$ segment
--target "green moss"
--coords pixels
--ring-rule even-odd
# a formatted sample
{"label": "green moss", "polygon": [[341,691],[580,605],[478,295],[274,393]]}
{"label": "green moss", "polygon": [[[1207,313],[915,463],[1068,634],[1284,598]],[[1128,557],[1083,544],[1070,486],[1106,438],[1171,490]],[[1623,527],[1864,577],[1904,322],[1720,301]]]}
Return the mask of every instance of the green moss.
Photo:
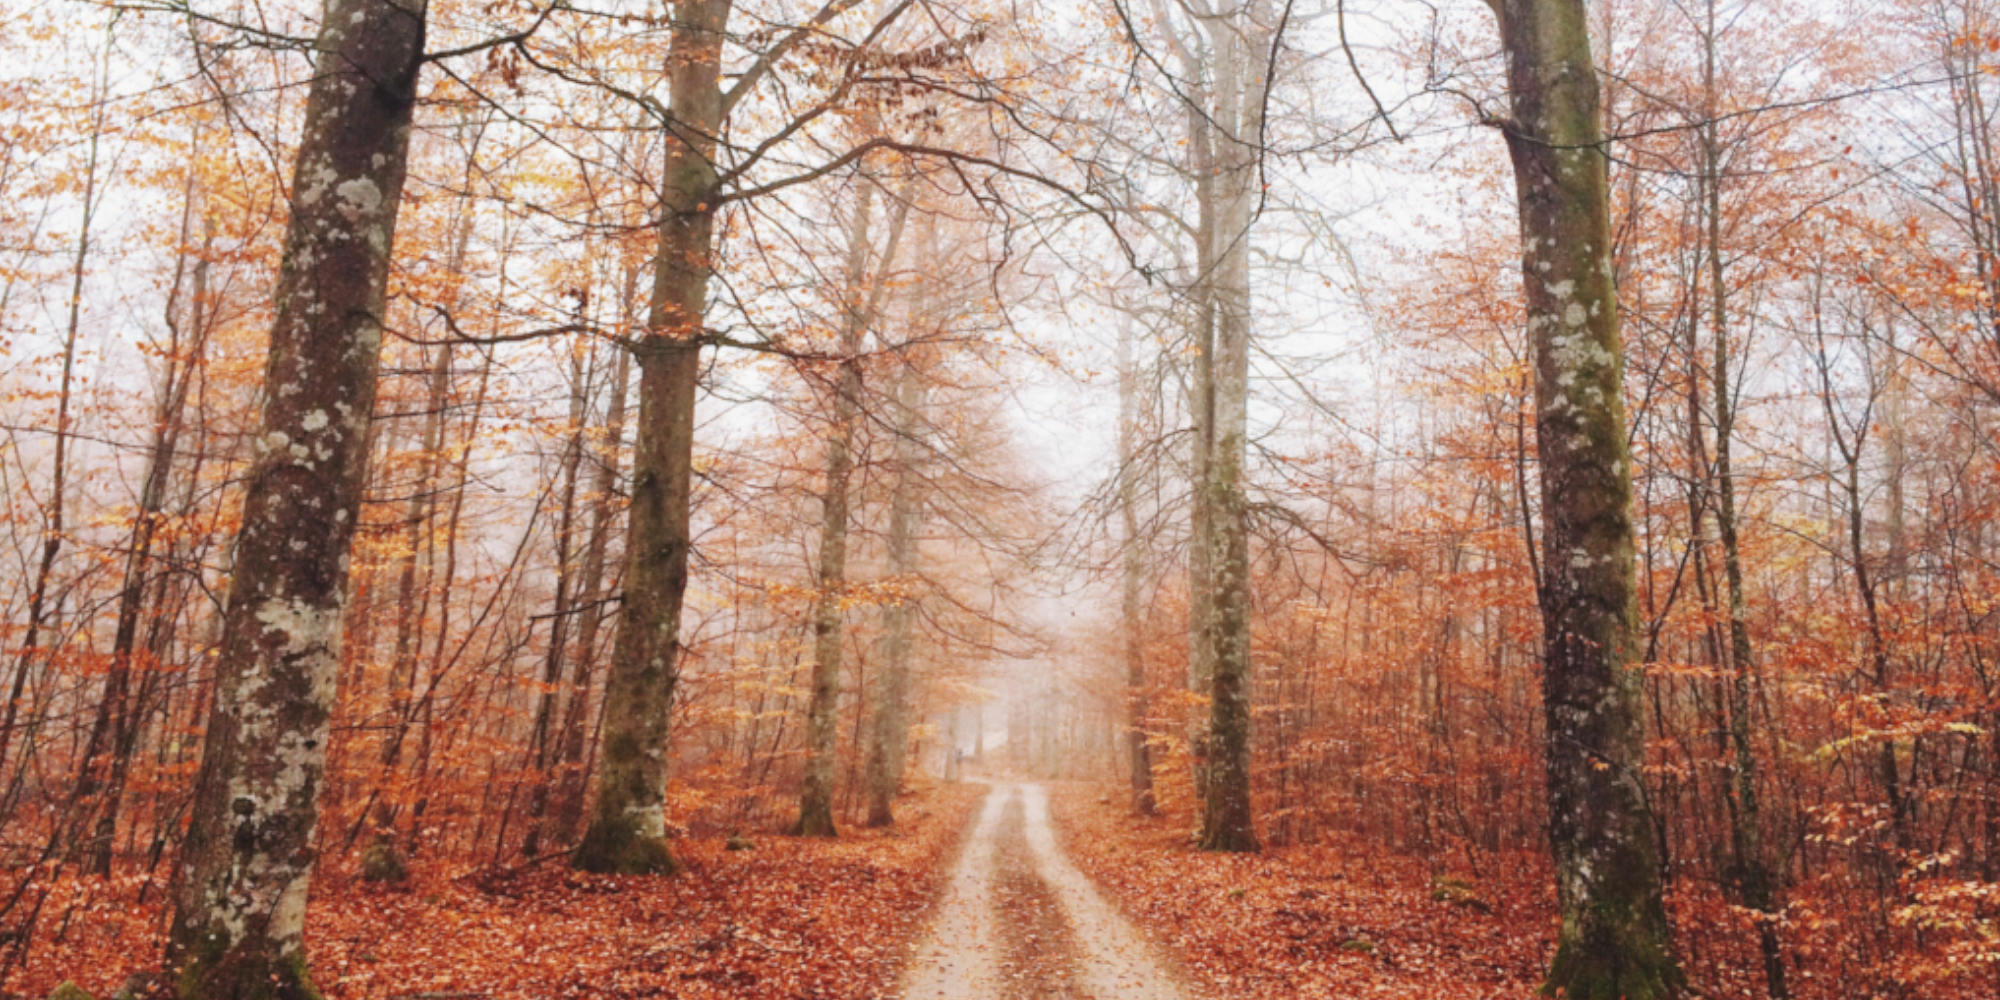
{"label": "green moss", "polygon": [[1491,912],[1491,905],[1478,894],[1476,883],[1465,877],[1446,874],[1433,878],[1431,899],[1457,906],[1466,907],[1483,912]]}
{"label": "green moss", "polygon": [[112,996],[111,1000],[140,1000],[156,995],[165,982],[165,978],[152,971],[140,971],[132,974]]}
{"label": "green moss", "polygon": [[1346,941],[1340,946],[1343,951],[1360,954],[1372,954],[1378,949],[1374,943],[1363,940],[1355,939]]}
{"label": "green moss", "polygon": [[324,1000],[311,979],[303,951],[273,957],[264,952],[245,947],[232,951],[227,947],[227,936],[212,924],[176,977],[176,996],[183,1000]]}
{"label": "green moss", "polygon": [[579,870],[599,874],[654,875],[673,875],[679,870],[679,864],[664,839],[642,837],[629,820],[607,821],[599,818],[591,823],[572,858],[573,867]]}
{"label": "green moss", "polygon": [[1547,979],[1541,988],[1544,995],[1561,996],[1569,1000],[1670,1000],[1681,995],[1684,979],[1666,941],[1664,926],[1654,921],[1634,919],[1632,908],[1601,901],[1588,927],[1578,927],[1575,921],[1566,920]]}
{"label": "green moss", "polygon": [[48,1000],[95,1000],[92,994],[78,986],[74,982],[65,980],[53,989],[48,996]]}
{"label": "green moss", "polygon": [[401,884],[406,881],[409,873],[407,863],[391,839],[385,836],[377,838],[362,853],[360,861],[360,878],[373,882]]}

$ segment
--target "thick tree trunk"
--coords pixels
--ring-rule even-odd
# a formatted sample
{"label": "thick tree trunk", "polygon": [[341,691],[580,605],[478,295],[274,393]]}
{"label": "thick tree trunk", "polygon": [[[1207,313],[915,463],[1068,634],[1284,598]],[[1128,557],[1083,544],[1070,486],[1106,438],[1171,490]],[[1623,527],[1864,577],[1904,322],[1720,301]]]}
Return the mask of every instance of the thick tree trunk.
{"label": "thick tree trunk", "polygon": [[661,220],[646,335],[634,351],[641,370],[631,503],[621,619],[607,678],[597,803],[573,862],[578,868],[594,872],[665,873],[676,867],[664,839],[669,726],[680,652],[680,620],[688,577],[694,420],[719,191],[714,157],[722,119],[721,57],[731,0],[691,0],[674,8],[669,56],[671,125],[661,187]]}
{"label": "thick tree trunk", "polygon": [[338,647],[348,554],[366,480],[368,429],[374,403],[390,256],[403,181],[425,32],[423,8],[377,0],[327,0],[293,182],[292,213],[278,286],[262,416],[235,552],[235,569],[216,668],[217,699],[195,788],[191,822],[175,877],[166,966],[183,998],[315,997],[306,972],[303,932],[319,794],[339,662]]}
{"label": "thick tree trunk", "polygon": [[1608,182],[1598,89],[1584,0],[1493,0],[1508,61],[1511,119],[1501,123],[1515,167],[1523,248],[1522,271],[1536,381],[1538,452],[1542,467],[1543,537],[1544,700],[1550,836],[1556,867],[1561,921],[1556,954],[1544,989],[1578,1000],[1645,1000],[1677,994],[1683,980],[1670,946],[1654,840],[1642,786],[1643,734],[1629,450],[1622,387],[1622,349],[1610,242]]}
{"label": "thick tree trunk", "polygon": [[1208,363],[1210,448],[1207,468],[1196,488],[1205,495],[1207,530],[1199,540],[1208,561],[1210,608],[1202,640],[1210,668],[1206,774],[1200,844],[1204,850],[1243,852],[1259,849],[1251,805],[1251,696],[1250,592],[1246,482],[1248,367],[1251,328],[1249,241],[1261,159],[1263,97],[1270,82],[1263,77],[1271,31],[1259,22],[1261,9],[1242,9],[1233,25],[1224,28],[1215,65],[1217,106],[1215,163],[1217,211],[1214,294],[1215,331],[1213,357]]}

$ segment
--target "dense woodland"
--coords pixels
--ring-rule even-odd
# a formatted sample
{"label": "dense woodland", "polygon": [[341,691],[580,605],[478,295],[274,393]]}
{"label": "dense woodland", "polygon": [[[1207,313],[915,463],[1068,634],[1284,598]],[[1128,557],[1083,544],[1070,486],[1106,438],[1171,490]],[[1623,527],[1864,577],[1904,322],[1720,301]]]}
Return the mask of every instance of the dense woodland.
{"label": "dense woodland", "polygon": [[2000,422],[2000,30],[1994,0],[1073,0],[323,0],[18,0],[0,11],[0,990],[84,976],[184,998],[315,995],[393,996],[390,987],[333,973],[301,941],[338,917],[321,892],[565,869],[673,882],[687,855],[955,817],[940,789],[982,771],[1095,784],[1136,824],[1177,831],[1179,858],[1254,852],[1308,875],[1325,857],[1413,872],[1470,913],[1517,889],[1549,926],[1528,960],[1568,997],[1975,997],[2000,991]]}

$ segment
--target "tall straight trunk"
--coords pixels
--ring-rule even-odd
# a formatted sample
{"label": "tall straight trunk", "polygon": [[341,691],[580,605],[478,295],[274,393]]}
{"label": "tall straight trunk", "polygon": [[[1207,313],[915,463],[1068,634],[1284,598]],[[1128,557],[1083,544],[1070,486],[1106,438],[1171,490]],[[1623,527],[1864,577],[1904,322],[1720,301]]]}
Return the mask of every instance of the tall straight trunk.
{"label": "tall straight trunk", "polygon": [[[1213,676],[1213,653],[1207,638],[1213,614],[1212,557],[1208,543],[1213,519],[1212,499],[1205,487],[1210,474],[1214,444],[1214,362],[1217,320],[1215,304],[1217,201],[1215,175],[1215,142],[1213,123],[1205,107],[1189,108],[1190,143],[1197,209],[1195,273],[1189,292],[1194,355],[1189,404],[1191,413],[1189,558],[1188,573],[1188,691],[1206,696]],[[1196,798],[1205,799],[1209,752],[1206,719],[1198,716],[1191,723],[1190,744],[1195,747],[1193,781]],[[1197,87],[1190,99],[1205,102],[1206,89]]]}
{"label": "tall straight trunk", "polygon": [[562,484],[555,542],[556,580],[548,644],[530,742],[529,767],[532,782],[527,809],[527,827],[522,850],[528,858],[539,854],[543,824],[555,782],[550,770],[556,752],[556,723],[573,606],[574,562],[572,558],[580,468],[584,453],[591,370],[582,351],[573,351],[569,437],[560,470]]}
{"label": "tall straight trunk", "polygon": [[869,230],[873,211],[873,183],[862,179],[849,235],[848,264],[843,295],[846,299],[829,436],[826,441],[825,482],[821,500],[820,544],[814,607],[814,665],[806,725],[807,760],[802,785],[796,833],[801,836],[831,837],[838,835],[833,815],[834,781],[846,581],[846,559],[854,430],[860,396],[860,343],[865,330],[862,301],[871,247]]}
{"label": "tall straight trunk", "polygon": [[182,998],[314,997],[302,945],[322,775],[339,664],[338,649],[347,560],[366,482],[368,429],[375,400],[388,273],[425,37],[425,8],[379,0],[327,0],[292,187],[292,211],[277,289],[262,414],[235,550],[234,574],[216,666],[217,694],[193,798],[191,821],[173,884],[166,966]]}
{"label": "tall straight trunk", "polygon": [[[130,688],[148,582],[151,578],[152,548],[165,504],[190,387],[205,349],[208,324],[206,306],[209,265],[207,255],[213,244],[213,221],[205,224],[206,236],[192,268],[186,268],[187,252],[181,255],[165,312],[170,339],[154,413],[153,436],[131,532],[120,591],[111,657],[111,669],[91,727],[77,797],[92,806],[97,818],[83,865],[86,874],[110,875],[113,841],[145,699],[133,703]],[[187,181],[180,243],[190,245],[198,190],[192,172]],[[180,315],[183,288],[189,288],[187,316]],[[181,279],[191,269],[188,285]]]}
{"label": "tall straight trunk", "polygon": [[640,369],[640,390],[621,620],[607,678],[597,799],[592,818],[572,861],[578,868],[598,872],[653,873],[672,871],[676,864],[664,840],[669,725],[680,651],[680,621],[688,574],[694,420],[719,191],[715,156],[724,113],[720,58],[732,0],[692,0],[674,7],[669,51],[670,125],[661,186],[660,225],[646,333],[634,350]]}
{"label": "tall straight trunk", "polygon": [[[417,477],[404,507],[396,589],[396,636],[390,668],[389,730],[377,750],[377,772],[368,800],[348,838],[349,843],[371,819],[376,829],[364,871],[395,879],[405,872],[402,849],[397,844],[395,826],[403,801],[392,789],[415,716],[413,699],[424,639],[422,633],[431,582],[425,574],[430,567],[424,557],[430,524],[436,505],[435,484],[444,465],[442,450],[452,380],[453,352],[451,343],[436,345],[426,384],[424,423],[419,441],[421,474]],[[461,274],[472,228],[470,197],[461,200],[457,231],[445,269],[447,274]]]}
{"label": "tall straight trunk", "polygon": [[808,752],[796,831],[801,836],[835,836],[833,798],[846,582],[846,552],[850,512],[854,433],[860,410],[862,341],[873,321],[909,208],[908,189],[894,208],[880,267],[871,283],[868,269],[874,251],[870,236],[874,183],[863,179],[850,236],[842,334],[832,418],[832,432],[828,439],[814,623],[814,672],[806,725]]}
{"label": "tall straight trunk", "polygon": [[[619,471],[632,354],[619,347],[612,374],[605,421],[604,444],[593,466],[590,491],[591,525],[580,572],[578,630],[570,696],[559,733],[556,763],[558,774],[555,803],[550,815],[548,839],[566,843],[573,837],[584,806],[585,749],[595,662],[604,616],[606,563],[615,505],[613,495]],[[631,302],[636,284],[636,269],[628,273],[624,301]]]}
{"label": "tall straight trunk", "polygon": [[1118,502],[1121,521],[1121,621],[1122,647],[1126,670],[1127,703],[1126,736],[1133,810],[1146,816],[1155,813],[1151,758],[1144,726],[1148,712],[1148,687],[1141,640],[1142,608],[1145,562],[1138,535],[1136,458],[1138,410],[1137,376],[1132,356],[1132,318],[1126,315],[1121,322],[1118,340],[1118,377],[1120,416],[1118,439]]}
{"label": "tall straight trunk", "polygon": [[1245,6],[1221,32],[1216,61],[1216,231],[1214,301],[1216,318],[1213,356],[1208,365],[1211,445],[1207,471],[1196,487],[1205,495],[1207,531],[1197,542],[1207,551],[1211,605],[1202,641],[1210,663],[1208,749],[1200,844],[1204,850],[1241,852],[1259,849],[1251,803],[1251,693],[1250,592],[1246,481],[1248,371],[1251,331],[1249,243],[1262,154],[1262,111],[1269,80],[1263,76],[1272,34],[1259,20],[1266,12],[1260,3]]}
{"label": "tall straight trunk", "polygon": [[1734,393],[1725,266],[1722,254],[1721,191],[1723,169],[1716,78],[1716,0],[1707,0],[1704,45],[1705,124],[1701,136],[1705,196],[1707,277],[1709,285],[1709,323],[1713,337],[1716,518],[1722,549],[1729,638],[1728,729],[1732,755],[1732,846],[1735,854],[1737,887],[1742,904],[1755,914],[1768,994],[1775,1000],[1789,996],[1776,924],[1776,878],[1763,846],[1756,759],[1751,740],[1753,647],[1750,640],[1738,527],[1733,466]]}
{"label": "tall straight trunk", "polygon": [[[1185,170],[1195,195],[1194,260],[1185,293],[1188,336],[1193,353],[1193,371],[1189,373],[1186,398],[1191,420],[1191,443],[1189,459],[1190,507],[1188,661],[1187,687],[1190,692],[1207,693],[1211,671],[1210,652],[1203,638],[1211,607],[1209,553],[1200,540],[1208,537],[1208,498],[1199,486],[1206,478],[1213,446],[1213,411],[1212,372],[1216,327],[1217,187],[1216,183],[1217,121],[1212,113],[1209,81],[1214,71],[1212,53],[1200,28],[1181,32],[1169,26],[1164,35],[1182,71],[1189,159]],[[1197,719],[1188,736],[1197,748],[1205,746],[1204,725]],[[1153,14],[1165,26],[1172,15],[1165,4],[1155,0]],[[1198,748],[1194,778],[1199,796],[1205,770]]]}
{"label": "tall straight trunk", "polygon": [[[884,611],[883,666],[880,687],[876,700],[865,782],[868,795],[868,827],[880,827],[893,824],[893,799],[901,784],[908,748],[909,679],[915,597],[906,592]],[[923,389],[910,346],[905,346],[899,359],[894,394],[895,418],[895,478],[891,496],[887,545],[888,571],[892,576],[909,581],[918,571],[918,531],[922,516],[921,473],[919,469],[921,413]],[[912,309],[913,317],[923,315],[921,307]]]}
{"label": "tall straight trunk", "polygon": [[1578,1000],[1645,1000],[1678,994],[1684,981],[1671,947],[1654,838],[1642,787],[1643,721],[1630,461],[1622,386],[1622,350],[1609,223],[1608,170],[1585,0],[1492,0],[1506,54],[1511,114],[1501,125],[1515,168],[1523,249],[1522,272],[1534,366],[1543,517],[1544,708],[1550,839],[1556,867],[1560,923],[1557,951],[1544,989]]}

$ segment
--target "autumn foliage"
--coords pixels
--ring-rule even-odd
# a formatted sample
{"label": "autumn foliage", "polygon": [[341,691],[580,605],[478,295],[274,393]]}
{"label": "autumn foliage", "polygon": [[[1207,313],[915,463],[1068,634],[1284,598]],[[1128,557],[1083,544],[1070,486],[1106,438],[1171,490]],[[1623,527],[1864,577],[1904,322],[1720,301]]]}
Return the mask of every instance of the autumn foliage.
{"label": "autumn foliage", "polygon": [[[306,924],[312,976],[331,998],[888,996],[981,789],[960,775],[1066,781],[1055,808],[1071,857],[1215,996],[1530,996],[1555,949],[1543,599],[1579,565],[1549,559],[1531,314],[1505,117],[1507,70],[1486,4],[1243,3],[1212,19],[1171,4],[743,0],[722,9],[715,129],[692,138],[669,113],[686,3],[432,0],[393,246],[352,550],[309,568],[342,584]],[[1629,462],[1643,759],[1610,779],[1641,803],[1686,984],[1700,996],[1956,1000],[2000,993],[2000,121],[2000,6],[1990,0],[1591,2],[1586,7],[1599,80]],[[0,992],[41,995],[67,979],[100,996],[155,968],[220,692],[216,673],[251,479],[274,445],[258,422],[287,386],[265,384],[287,230],[312,189],[292,190],[321,3],[35,1],[0,10]],[[686,571],[659,747],[628,746],[604,722],[632,555],[646,369],[668,345],[691,353]],[[657,764],[672,878],[592,876],[571,871],[611,746]],[[838,840],[795,840],[803,793],[826,805]],[[713,184],[687,206],[661,183],[670,160]],[[661,236],[696,214],[714,224],[696,252]],[[660,279],[700,265],[681,316]]]}

